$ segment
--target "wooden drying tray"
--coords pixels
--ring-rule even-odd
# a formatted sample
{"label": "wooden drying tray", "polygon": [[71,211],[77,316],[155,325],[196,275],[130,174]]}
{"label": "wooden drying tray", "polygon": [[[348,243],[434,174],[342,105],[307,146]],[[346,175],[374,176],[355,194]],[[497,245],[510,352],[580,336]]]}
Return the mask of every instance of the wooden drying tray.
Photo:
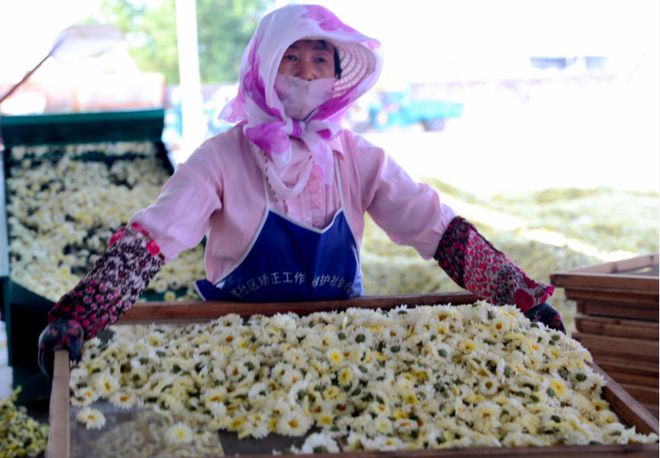
{"label": "wooden drying tray", "polygon": [[639,341],[654,341],[657,347],[659,337],[658,323],[638,320],[631,320],[620,318],[615,318],[583,315],[575,316],[575,324],[577,331],[587,334],[632,339]]}
{"label": "wooden drying tray", "polygon": [[658,254],[640,256],[625,260],[574,269],[569,271],[552,274],[550,278],[552,284],[564,288],[567,299],[577,302],[577,310],[579,315],[590,315],[615,317],[632,320],[649,321],[657,323],[659,319],[658,303],[659,297]]}
{"label": "wooden drying tray", "polygon": [[[171,323],[213,319],[231,313],[247,316],[254,314],[268,315],[286,312],[302,314],[345,309],[352,307],[389,309],[401,304],[420,305],[473,303],[476,297],[468,293],[451,293],[447,294],[371,297],[352,300],[303,303],[268,303],[260,304],[246,303],[242,304],[221,302],[138,303],[121,320],[122,324],[137,324],[149,322],[167,322]],[[456,449],[383,452],[354,452],[341,454],[348,458],[411,458],[454,457],[473,458],[485,456],[526,456],[530,454],[544,458],[562,458],[583,456],[592,457],[658,457],[658,443],[650,444],[566,446],[502,448],[482,447]],[[55,352],[50,411],[50,427],[48,445],[46,453],[47,458],[68,458],[70,454],[69,395],[69,356],[67,350],[59,350]],[[641,433],[658,433],[657,420],[638,402],[596,366],[593,367],[607,380],[602,395],[625,425],[634,426]],[[240,455],[246,458],[272,458],[272,454]],[[321,458],[329,455],[313,454],[311,458]]]}
{"label": "wooden drying tray", "polygon": [[658,271],[659,257],[657,253],[650,255],[644,255],[625,260],[605,263],[587,267],[578,268],[568,271],[550,275],[551,283],[569,290],[573,289],[620,290],[628,293],[633,292],[643,295],[648,294],[658,296]]}
{"label": "wooden drying tray", "polygon": [[613,356],[627,359],[631,361],[646,361],[652,363],[658,364],[658,341],[617,337],[612,337],[605,335],[591,334],[579,332],[574,332],[571,337],[578,341],[590,351],[595,358],[598,356]]}

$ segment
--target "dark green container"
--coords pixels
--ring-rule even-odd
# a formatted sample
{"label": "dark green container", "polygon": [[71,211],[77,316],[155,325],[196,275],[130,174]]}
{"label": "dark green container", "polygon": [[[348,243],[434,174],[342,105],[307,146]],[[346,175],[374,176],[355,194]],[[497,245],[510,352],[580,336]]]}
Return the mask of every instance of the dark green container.
{"label": "dark green container", "polygon": [[12,116],[0,116],[0,132],[5,148],[20,145],[42,145],[65,144],[94,142],[137,141],[145,140],[160,141],[164,125],[164,109],[159,109],[146,110],[103,112],[73,113]]}
{"label": "dark green container", "polygon": [[52,145],[108,142],[149,141],[157,145],[157,154],[162,157],[165,167],[172,173],[173,167],[161,138],[164,126],[164,109],[158,109],[129,111],[53,114],[21,116],[0,116],[0,134],[4,147],[0,167],[0,294],[2,317],[6,323],[9,358],[13,371],[13,385],[23,387],[18,402],[23,404],[46,399],[50,396],[50,382],[40,371],[37,364],[38,336],[47,323],[47,313],[54,303],[12,280],[9,253],[9,240],[6,205],[8,197],[5,177],[11,176],[11,148],[19,146]]}

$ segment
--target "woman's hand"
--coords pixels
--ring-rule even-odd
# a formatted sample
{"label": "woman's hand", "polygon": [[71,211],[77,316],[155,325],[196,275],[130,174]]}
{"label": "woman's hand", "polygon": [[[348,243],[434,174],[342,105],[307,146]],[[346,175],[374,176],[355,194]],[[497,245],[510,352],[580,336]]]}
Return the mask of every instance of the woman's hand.
{"label": "woman's hand", "polygon": [[524,314],[530,321],[543,323],[545,325],[549,328],[559,331],[565,334],[566,332],[565,325],[559,312],[549,304],[544,302],[533,307]]}
{"label": "woman's hand", "polygon": [[82,326],[76,320],[72,319],[61,318],[50,323],[43,330],[39,337],[38,363],[40,368],[48,377],[52,379],[53,373],[54,351],[58,349],[69,349],[70,360],[77,361],[80,359],[84,338],[84,332]]}

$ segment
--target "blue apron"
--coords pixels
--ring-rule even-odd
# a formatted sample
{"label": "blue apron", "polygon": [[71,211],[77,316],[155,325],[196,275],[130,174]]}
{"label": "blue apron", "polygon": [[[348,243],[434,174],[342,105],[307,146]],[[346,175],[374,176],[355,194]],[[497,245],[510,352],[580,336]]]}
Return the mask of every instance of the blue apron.
{"label": "blue apron", "polygon": [[203,299],[219,301],[264,302],[285,302],[344,299],[362,295],[362,275],[360,269],[358,248],[343,209],[343,200],[340,183],[339,187],[341,208],[327,227],[322,230],[300,224],[271,209],[267,189],[266,194],[267,206],[263,223],[254,236],[253,243],[245,256],[232,271],[215,284],[205,279],[196,281],[197,291]]}

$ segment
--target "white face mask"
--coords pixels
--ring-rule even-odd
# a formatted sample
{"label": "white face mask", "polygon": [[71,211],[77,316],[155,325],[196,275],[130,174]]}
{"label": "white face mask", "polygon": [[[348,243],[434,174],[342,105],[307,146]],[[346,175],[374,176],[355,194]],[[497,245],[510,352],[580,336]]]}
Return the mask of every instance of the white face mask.
{"label": "white face mask", "polygon": [[335,82],[335,78],[321,78],[310,81],[295,77],[281,74],[277,74],[274,87],[277,94],[284,107],[286,115],[292,118],[302,120],[306,119],[311,113],[315,109],[323,103],[332,98],[332,90]]}

